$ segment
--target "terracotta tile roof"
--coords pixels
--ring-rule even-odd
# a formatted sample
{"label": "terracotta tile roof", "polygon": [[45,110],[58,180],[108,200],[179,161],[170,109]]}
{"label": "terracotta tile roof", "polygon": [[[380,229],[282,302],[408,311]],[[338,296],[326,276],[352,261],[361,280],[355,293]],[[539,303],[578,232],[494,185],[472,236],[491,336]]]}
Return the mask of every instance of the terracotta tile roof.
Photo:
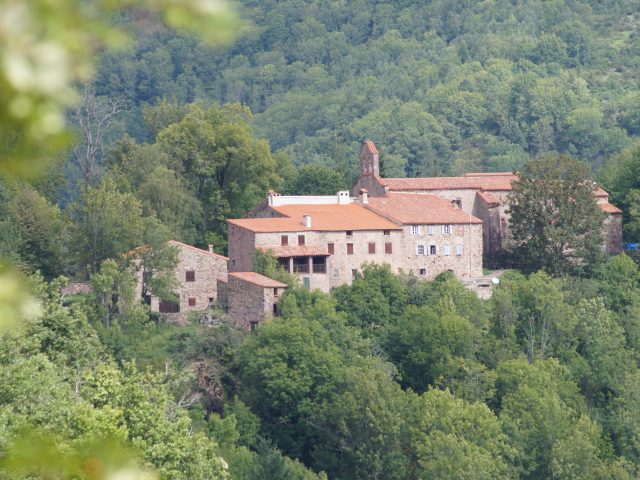
{"label": "terracotta tile roof", "polygon": [[[338,231],[387,230],[397,230],[401,228],[385,218],[370,211],[358,204],[320,204],[316,205],[285,205],[271,208],[287,218],[229,219],[229,223],[257,233],[293,232],[316,231]],[[312,227],[305,227],[302,222],[303,215],[311,215]]]}
{"label": "terracotta tile roof", "polygon": [[607,202],[608,203],[599,203],[598,206],[600,209],[606,213],[611,214],[622,213],[622,210]]}
{"label": "terracotta tile roof", "polygon": [[443,190],[480,189],[490,191],[508,191],[512,189],[511,183],[519,178],[515,174],[511,173],[501,173],[501,174],[453,177],[402,178],[385,178],[381,179],[381,183],[391,191],[424,190]]}
{"label": "terracotta tile roof", "polygon": [[283,283],[262,275],[255,272],[233,272],[228,274],[230,276],[255,285],[266,288],[285,288],[288,286]]}
{"label": "terracotta tile roof", "polygon": [[379,154],[379,153],[373,141],[369,140],[366,140],[364,143],[370,153],[375,154]]}
{"label": "terracotta tile roof", "polygon": [[[171,244],[179,248],[186,247],[197,251],[198,253],[210,255],[228,261],[228,257],[224,256],[214,253],[208,251],[185,243],[174,240],[169,240],[167,243]],[[144,246],[137,247],[122,255],[126,258],[129,258],[141,253],[144,253],[150,250],[151,246],[149,245],[142,245]]]}
{"label": "terracotta tile roof", "polygon": [[174,240],[169,240],[168,243],[172,244],[178,247],[186,247],[197,251],[200,253],[214,256],[224,260],[228,261],[228,257],[224,256],[214,253],[208,251],[185,243]]}
{"label": "terracotta tile roof", "polygon": [[368,200],[367,207],[376,212],[389,218],[404,224],[482,224],[481,220],[468,214],[462,210],[455,208],[449,201],[433,195],[421,194],[388,193],[386,197],[375,197]]}
{"label": "terracotta tile roof", "polygon": [[330,256],[326,248],[318,246],[311,245],[299,246],[293,245],[291,246],[262,246],[257,248],[265,252],[271,252],[276,258],[286,258],[300,256]]}
{"label": "terracotta tile roof", "polygon": [[594,196],[598,198],[608,197],[609,195],[606,191],[601,188],[602,187],[597,186],[595,191]]}
{"label": "terracotta tile roof", "polygon": [[483,200],[489,207],[496,207],[500,205],[500,201],[495,197],[489,193],[487,192],[482,191],[478,191],[477,193],[476,191],[476,196]]}

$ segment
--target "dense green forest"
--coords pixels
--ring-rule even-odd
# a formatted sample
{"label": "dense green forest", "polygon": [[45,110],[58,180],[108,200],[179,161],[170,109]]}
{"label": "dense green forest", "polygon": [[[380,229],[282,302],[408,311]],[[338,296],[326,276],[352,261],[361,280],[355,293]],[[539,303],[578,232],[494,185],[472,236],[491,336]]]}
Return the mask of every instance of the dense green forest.
{"label": "dense green forest", "polygon": [[[164,17],[133,1],[122,9],[96,8],[97,21],[73,2],[53,13],[48,2],[39,0],[50,33],[62,33],[74,56],[86,56],[96,48],[94,76],[76,73],[78,102],[68,104],[65,90],[11,82],[18,77],[0,71],[0,478],[114,479],[115,466],[130,468],[141,479],[515,479],[639,479],[640,475],[640,259],[632,253],[605,258],[594,245],[584,245],[588,269],[525,249],[528,269],[505,272],[489,300],[481,300],[446,273],[430,283],[371,264],[354,281],[327,294],[307,291],[265,259],[258,269],[291,285],[281,301],[282,316],[259,326],[253,334],[235,328],[221,311],[215,311],[216,326],[200,324],[195,317],[187,327],[165,324],[135,296],[134,264],[126,252],[145,244],[153,291],[171,298],[175,252],[165,246],[169,238],[226,251],[226,218],[242,216],[272,189],[291,194],[331,194],[352,184],[361,140],[371,137],[381,151],[382,173],[390,177],[522,169],[523,173],[563,162],[578,173],[597,179],[623,211],[625,239],[640,240],[640,1],[355,1],[243,0],[225,21],[238,33],[231,44],[205,42],[221,25],[199,24],[201,12]],[[67,104],[66,119],[75,136],[66,138],[50,108]],[[86,45],[118,44],[119,48],[78,47],[89,28],[101,39]],[[88,283],[92,291],[71,295],[62,293],[70,280]],[[0,7],[0,55],[4,55],[6,19]],[[128,44],[110,36],[112,26],[129,35]],[[174,28],[188,26],[198,23],[200,38]],[[88,66],[69,61],[69,71],[88,72]]]}
{"label": "dense green forest", "polygon": [[337,168],[351,179],[359,144],[366,137],[375,141],[381,152],[384,176],[409,176],[453,174],[471,170],[509,170],[520,167],[529,156],[551,151],[575,155],[598,168],[609,155],[626,147],[640,136],[638,78],[640,67],[640,2],[632,1],[433,1],[250,1],[241,1],[241,12],[247,24],[232,47],[211,49],[192,39],[158,27],[145,16],[130,13],[119,19],[137,33],[134,48],[101,56],[95,83],[96,94],[121,99],[127,104],[121,128],[138,140],[148,140],[150,134],[141,121],[143,108],[165,97],[180,102],[241,102],[255,114],[256,133],[268,139],[273,151],[285,150],[297,166],[312,162]]}

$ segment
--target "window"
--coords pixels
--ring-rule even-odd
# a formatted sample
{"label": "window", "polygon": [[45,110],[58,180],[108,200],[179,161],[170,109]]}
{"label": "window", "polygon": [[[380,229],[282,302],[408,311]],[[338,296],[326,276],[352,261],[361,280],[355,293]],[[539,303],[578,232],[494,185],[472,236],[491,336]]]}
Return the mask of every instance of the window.
{"label": "window", "polygon": [[346,236],[348,237],[352,237],[353,233],[353,231],[346,231]]}
{"label": "window", "polygon": [[189,270],[185,272],[185,278],[186,282],[194,282],[195,280],[195,271],[193,270]]}
{"label": "window", "polygon": [[294,257],[293,260],[293,273],[309,273],[309,264],[308,257]]}
{"label": "window", "polygon": [[339,270],[335,269],[333,271],[333,275],[334,277],[338,277],[339,275]]}
{"label": "window", "polygon": [[420,231],[420,226],[416,225],[411,225],[410,230],[412,235],[419,235]]}
{"label": "window", "polygon": [[179,304],[174,302],[168,301],[160,301],[159,308],[160,313],[177,313],[180,311]]}
{"label": "window", "polygon": [[391,254],[392,252],[392,243],[390,242],[386,242],[385,245],[385,253],[387,254]]}
{"label": "window", "polygon": [[319,273],[323,274],[326,273],[326,257],[322,256],[315,256],[312,261],[313,269],[313,273]]}
{"label": "window", "polygon": [[334,243],[328,243],[328,253],[332,255],[333,255],[335,250]]}
{"label": "window", "polygon": [[425,246],[423,245],[417,245],[416,248],[416,255],[425,255]]}
{"label": "window", "polygon": [[421,268],[420,270],[419,268],[419,273],[421,276],[425,276],[426,274],[426,270],[425,268]]}
{"label": "window", "polygon": [[274,303],[273,306],[273,314],[274,316],[278,316],[279,314],[278,304],[276,303]]}
{"label": "window", "polygon": [[276,298],[278,295],[278,288],[273,288],[273,294]]}
{"label": "window", "polygon": [[284,269],[287,273],[292,273],[290,270],[290,259],[288,258],[279,258],[278,260],[278,264],[280,268]]}
{"label": "window", "polygon": [[450,235],[452,231],[452,226],[450,225],[442,225],[442,234],[445,235]]}
{"label": "window", "polygon": [[298,245],[300,246],[304,246],[305,244],[305,235],[298,235]]}
{"label": "window", "polygon": [[251,321],[250,323],[249,321],[250,331],[253,332],[255,330],[258,324],[259,323],[255,321]]}
{"label": "window", "polygon": [[383,233],[383,235],[388,236],[390,235],[390,230],[384,230]]}
{"label": "window", "polygon": [[352,255],[354,252],[353,243],[347,243],[347,254]]}
{"label": "window", "polygon": [[191,308],[192,307],[196,306],[196,298],[192,297],[189,297],[188,300],[188,304]]}
{"label": "window", "polygon": [[450,256],[451,252],[451,249],[449,245],[445,245],[444,248],[444,255],[446,256]]}
{"label": "window", "polygon": [[455,249],[456,256],[461,256],[462,254],[462,245],[457,245],[456,244]]}
{"label": "window", "polygon": [[430,254],[431,255],[437,255],[437,246],[435,245],[430,245],[430,250],[429,248]]}
{"label": "window", "polygon": [[210,305],[211,307],[214,303],[214,299],[213,297],[209,297],[208,300],[209,307]]}
{"label": "window", "polygon": [[371,242],[369,243],[368,244],[368,253],[371,254],[375,254],[376,252],[376,247],[375,243]]}
{"label": "window", "polygon": [[429,235],[433,235],[434,233],[434,227],[433,225],[429,225],[428,228],[428,233]]}
{"label": "window", "polygon": [[288,235],[281,235],[281,246],[288,246]]}
{"label": "window", "polygon": [[355,279],[357,275],[358,272],[357,269],[352,269],[352,279]]}
{"label": "window", "polygon": [[308,277],[304,277],[303,280],[303,287],[308,290],[310,290],[310,279]]}

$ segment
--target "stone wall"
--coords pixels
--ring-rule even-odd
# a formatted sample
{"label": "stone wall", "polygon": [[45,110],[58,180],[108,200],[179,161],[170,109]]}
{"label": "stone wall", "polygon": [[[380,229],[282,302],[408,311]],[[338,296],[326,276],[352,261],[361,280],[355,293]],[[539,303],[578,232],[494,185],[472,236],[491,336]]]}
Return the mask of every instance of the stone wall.
{"label": "stone wall", "polygon": [[[360,272],[364,263],[389,264],[394,272],[403,271],[427,278],[433,278],[443,271],[450,270],[460,278],[465,278],[482,275],[482,225],[477,224],[469,225],[452,225],[452,234],[443,234],[441,225],[434,225],[430,235],[428,225],[420,225],[420,235],[411,235],[411,226],[405,225],[402,230],[391,230],[353,231],[351,236],[347,236],[345,231],[325,232],[259,233],[255,235],[255,244],[262,247],[279,246],[283,234],[289,235],[289,245],[297,245],[297,234],[305,234],[305,245],[320,247],[324,252],[328,252],[328,243],[334,243],[334,253],[326,258],[326,273],[311,273],[298,275],[303,282],[306,277],[310,288],[326,291],[344,284],[350,284],[355,270]],[[433,256],[430,251],[430,245],[437,246],[437,253]],[[391,243],[392,252],[387,254],[385,248],[386,243]],[[456,245],[462,246],[462,255],[456,255]],[[353,254],[348,254],[348,243],[353,244]],[[424,245],[424,254],[419,254],[418,245]],[[369,244],[374,244],[374,253],[370,253]],[[445,255],[445,246],[449,246],[449,255]],[[250,253],[242,253],[246,257]]]}
{"label": "stone wall", "polygon": [[254,255],[256,244],[256,235],[252,232],[239,226],[228,223],[228,238],[229,272],[253,271]]}
{"label": "stone wall", "polygon": [[618,254],[623,251],[622,220],[622,213],[617,213],[615,214],[607,214],[604,222],[605,236],[605,249],[607,253]]}

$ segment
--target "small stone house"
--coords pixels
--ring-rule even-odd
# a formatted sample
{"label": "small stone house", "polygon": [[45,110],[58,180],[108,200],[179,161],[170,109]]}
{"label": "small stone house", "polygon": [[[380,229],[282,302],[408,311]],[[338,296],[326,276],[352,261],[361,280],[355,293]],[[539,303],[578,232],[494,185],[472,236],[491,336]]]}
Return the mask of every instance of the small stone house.
{"label": "small stone house", "polygon": [[229,272],[226,288],[220,290],[228,309],[228,315],[237,326],[252,330],[262,321],[279,315],[279,301],[288,285],[254,272]]}
{"label": "small stone house", "polygon": [[[212,246],[205,250],[180,242],[172,240],[168,243],[178,249],[178,261],[174,272],[178,285],[176,292],[178,296],[178,302],[162,301],[152,294],[143,300],[150,305],[151,311],[161,313],[166,320],[177,323],[186,323],[188,311],[204,310],[217,305],[218,290],[218,280],[226,280],[228,258],[213,252]],[[143,284],[142,270],[138,275],[137,294],[142,297]]]}

